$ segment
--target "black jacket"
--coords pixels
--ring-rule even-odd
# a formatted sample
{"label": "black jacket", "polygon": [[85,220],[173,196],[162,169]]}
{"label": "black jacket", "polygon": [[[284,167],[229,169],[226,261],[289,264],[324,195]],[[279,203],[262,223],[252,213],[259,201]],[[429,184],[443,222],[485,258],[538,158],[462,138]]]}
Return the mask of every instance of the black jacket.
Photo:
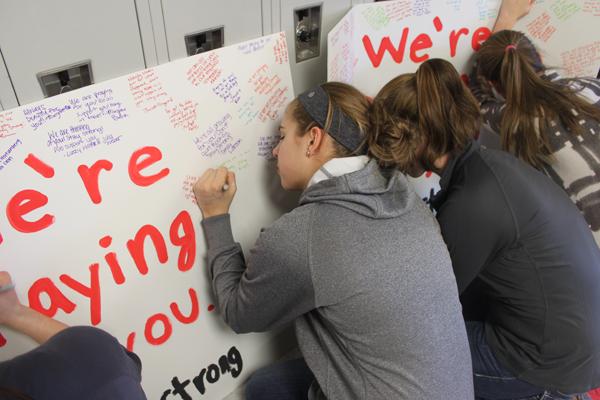
{"label": "black jacket", "polygon": [[472,141],[463,153],[451,160],[443,172],[440,184],[442,189],[432,202],[451,256],[463,307],[466,311],[485,305],[484,316],[487,340],[497,358],[519,378],[541,387],[571,393],[578,393],[600,386],[600,308],[600,251],[583,217],[561,188],[544,175],[507,153],[488,149]]}
{"label": "black jacket", "polygon": [[[147,400],[141,385],[141,361],[134,353],[126,351],[113,336],[100,329],[84,326],[77,326],[68,328],[56,334],[43,344],[28,352],[5,362],[0,362],[0,388],[8,388],[37,400],[82,400]],[[0,393],[0,399],[8,398]],[[10,400],[17,397],[9,396]]]}

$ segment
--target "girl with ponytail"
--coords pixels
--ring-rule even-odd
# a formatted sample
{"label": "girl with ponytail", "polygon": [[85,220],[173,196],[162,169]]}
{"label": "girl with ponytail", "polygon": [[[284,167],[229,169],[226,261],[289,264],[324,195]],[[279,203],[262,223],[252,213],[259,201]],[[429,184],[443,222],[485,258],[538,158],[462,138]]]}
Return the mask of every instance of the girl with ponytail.
{"label": "girl with ponytail", "polygon": [[600,326],[595,315],[600,307],[600,292],[594,287],[600,279],[600,252],[583,217],[561,188],[545,175],[508,153],[485,148],[472,139],[478,132],[481,124],[477,102],[450,63],[440,59],[432,59],[423,63],[414,74],[400,75],[384,86],[374,99],[371,108],[371,133],[368,140],[371,155],[386,167],[395,167],[416,177],[426,170],[432,170],[441,175],[441,190],[432,200],[444,240],[450,252],[466,323],[474,372],[476,399],[566,399],[600,385]]}
{"label": "girl with ponytail", "polygon": [[502,148],[547,174],[567,192],[582,212],[594,234],[596,241],[600,244],[600,139],[600,80],[593,78],[562,79],[556,71],[550,70],[543,64],[538,52],[532,43],[523,33],[509,30],[517,19],[528,12],[527,0],[503,2],[501,12],[506,23],[496,24],[495,32],[482,46],[477,55],[476,67],[470,81],[471,88],[480,103],[484,122],[500,136]]}
{"label": "girl with ponytail", "polygon": [[[468,344],[449,254],[432,215],[410,186],[405,176],[397,171],[384,169],[364,154],[365,137],[369,129],[369,102],[358,90],[344,83],[328,82],[302,93],[288,105],[280,124],[280,142],[273,150],[283,189],[302,191],[298,206],[261,231],[247,259],[233,237],[229,209],[236,192],[235,174],[224,168],[207,170],[193,187],[203,217],[202,226],[208,249],[207,267],[218,306],[226,323],[237,333],[268,331],[293,323],[302,357],[265,367],[253,374],[246,384],[246,400],[394,399],[398,400],[473,399],[473,386]],[[241,181],[240,185],[255,183]]]}

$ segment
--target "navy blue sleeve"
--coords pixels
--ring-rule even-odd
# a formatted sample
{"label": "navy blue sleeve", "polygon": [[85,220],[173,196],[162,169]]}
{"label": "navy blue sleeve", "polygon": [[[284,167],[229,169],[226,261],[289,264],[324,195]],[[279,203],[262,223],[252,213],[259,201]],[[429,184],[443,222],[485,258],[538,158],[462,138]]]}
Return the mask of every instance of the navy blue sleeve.
{"label": "navy blue sleeve", "polygon": [[113,336],[100,329],[86,326],[69,327],[60,332],[35,349],[13,359],[0,364],[0,386],[14,389],[35,399],[58,398],[65,400],[85,398],[89,399],[110,398],[116,400],[145,400],[146,397],[141,387],[141,363],[139,358],[122,347]]}

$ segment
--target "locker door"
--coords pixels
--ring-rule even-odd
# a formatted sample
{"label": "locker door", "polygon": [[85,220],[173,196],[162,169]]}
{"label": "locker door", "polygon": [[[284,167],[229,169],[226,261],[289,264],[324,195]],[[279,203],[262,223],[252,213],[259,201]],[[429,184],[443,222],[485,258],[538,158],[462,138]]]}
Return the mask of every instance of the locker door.
{"label": "locker door", "polygon": [[[120,76],[127,73],[145,68],[144,57],[137,16],[135,0],[104,0],[100,2],[75,0],[32,1],[14,0],[3,0],[0,4],[0,48],[5,59],[8,72],[11,78],[19,103],[24,104],[44,98],[44,93],[38,79],[38,73],[87,60],[91,62],[91,76],[96,82]],[[57,84],[62,84],[64,79],[73,81],[86,78],[85,74],[77,75],[70,70]],[[67,84],[60,88],[68,91]]]}
{"label": "locker door", "polygon": [[[325,0],[321,1],[307,0],[278,0],[279,12],[273,11],[274,18],[279,17],[279,24],[275,23],[275,26],[279,25],[280,29],[286,32],[295,91],[298,94],[318,84],[326,81],[327,55],[326,50],[327,34],[341,19],[357,1],[347,0]],[[305,28],[310,29],[297,17],[304,15],[302,10],[313,9],[320,6],[320,19],[318,45],[318,55],[298,62],[295,42],[297,28],[301,31]],[[311,24],[317,23],[313,13]],[[305,49],[301,49],[305,53],[310,53]]]}
{"label": "locker door", "polygon": [[[164,35],[168,60],[173,60],[188,56],[188,51],[199,47],[200,51],[220,47],[219,40],[225,46],[262,36],[263,32],[262,0],[232,0],[206,1],[185,0],[169,1],[151,0],[151,6],[154,17],[158,8],[157,4],[160,2],[163,20],[163,27],[157,26],[155,21],[154,25],[160,39],[161,28]],[[186,46],[185,36],[189,36],[188,42],[190,46]],[[158,43],[156,48],[161,49]],[[159,60],[163,62],[167,60]]]}
{"label": "locker door", "polygon": [[9,109],[14,108],[18,106],[18,104],[7,70],[6,71],[4,60],[0,50],[0,111]]}

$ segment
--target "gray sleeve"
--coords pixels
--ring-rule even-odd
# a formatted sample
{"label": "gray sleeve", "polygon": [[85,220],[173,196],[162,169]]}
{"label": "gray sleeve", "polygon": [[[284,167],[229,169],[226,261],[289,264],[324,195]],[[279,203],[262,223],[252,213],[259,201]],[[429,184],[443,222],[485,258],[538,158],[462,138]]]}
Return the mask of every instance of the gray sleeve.
{"label": "gray sleeve", "polygon": [[299,316],[315,308],[315,297],[311,274],[308,262],[308,223],[305,219],[286,215],[270,227],[262,230],[259,237],[246,262],[240,245],[234,241],[231,229],[229,214],[205,219],[201,222],[207,242],[209,274],[220,311],[226,323],[237,333],[258,332],[274,329],[289,323]]}

